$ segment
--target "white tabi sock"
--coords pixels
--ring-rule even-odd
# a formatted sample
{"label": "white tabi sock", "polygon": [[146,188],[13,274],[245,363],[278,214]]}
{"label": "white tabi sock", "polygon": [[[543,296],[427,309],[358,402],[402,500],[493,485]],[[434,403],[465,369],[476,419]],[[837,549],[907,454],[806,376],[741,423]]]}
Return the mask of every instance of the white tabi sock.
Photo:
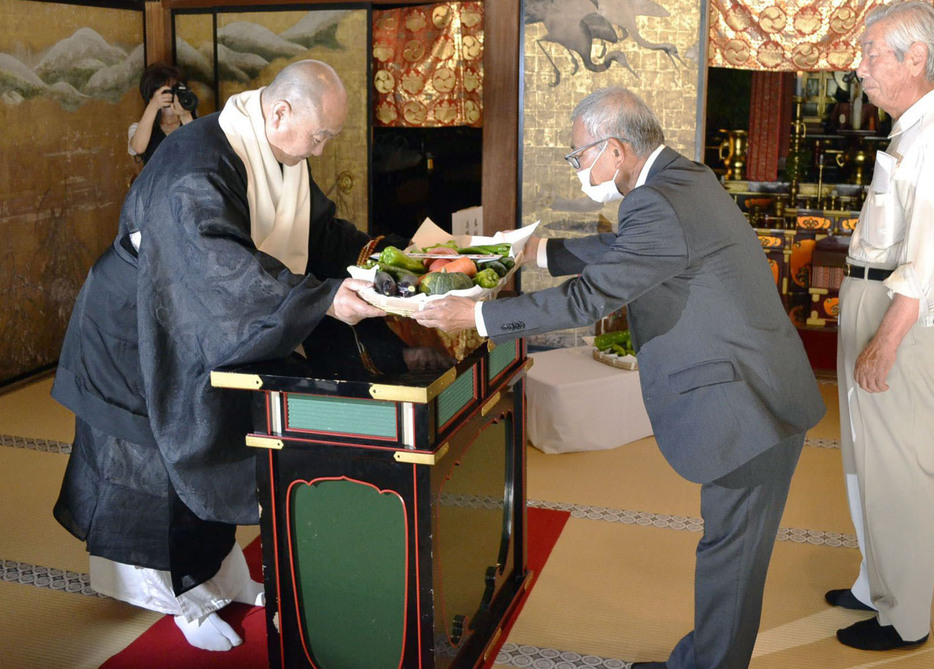
{"label": "white tabi sock", "polygon": [[250,605],[251,606],[265,606],[265,596],[263,584],[250,579],[243,587],[239,593],[234,597],[233,601]]}
{"label": "white tabi sock", "polygon": [[190,645],[201,649],[213,651],[226,651],[242,644],[242,640],[239,636],[216,612],[212,612],[202,620],[188,621],[181,614],[174,617],[175,623],[183,633]]}

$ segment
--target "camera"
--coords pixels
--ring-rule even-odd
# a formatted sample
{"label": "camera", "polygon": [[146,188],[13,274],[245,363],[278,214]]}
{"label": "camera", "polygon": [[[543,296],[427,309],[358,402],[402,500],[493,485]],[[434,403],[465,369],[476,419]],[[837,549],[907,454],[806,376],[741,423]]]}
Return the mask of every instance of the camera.
{"label": "camera", "polygon": [[194,112],[198,104],[198,98],[192,90],[186,85],[179,82],[174,85],[171,90],[173,94],[178,100],[181,107],[189,111]]}

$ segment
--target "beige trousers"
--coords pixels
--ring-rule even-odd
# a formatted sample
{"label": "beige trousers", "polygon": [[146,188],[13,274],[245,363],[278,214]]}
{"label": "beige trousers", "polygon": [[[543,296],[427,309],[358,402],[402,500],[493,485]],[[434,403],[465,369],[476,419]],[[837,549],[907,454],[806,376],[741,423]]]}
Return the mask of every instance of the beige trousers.
{"label": "beige trousers", "polygon": [[863,551],[868,573],[871,598],[882,625],[893,625],[904,640],[918,640],[930,632],[932,598],[934,594],[934,329],[915,324],[899,346],[896,361],[886,380],[890,390],[871,394],[857,387],[853,379],[856,358],[874,335],[891,301],[882,282],[848,277],[841,286],[838,349],[838,382],[840,390],[841,446],[845,473],[857,475],[864,533]]}

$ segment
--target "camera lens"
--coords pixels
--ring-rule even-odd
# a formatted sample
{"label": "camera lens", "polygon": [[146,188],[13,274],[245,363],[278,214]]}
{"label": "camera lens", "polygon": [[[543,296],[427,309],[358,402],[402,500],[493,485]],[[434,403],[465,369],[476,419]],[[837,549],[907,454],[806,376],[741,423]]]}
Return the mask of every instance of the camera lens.
{"label": "camera lens", "polygon": [[180,105],[185,109],[189,111],[193,111],[197,108],[198,102],[197,96],[184,84],[180,83],[176,83],[172,90],[173,94],[177,97]]}

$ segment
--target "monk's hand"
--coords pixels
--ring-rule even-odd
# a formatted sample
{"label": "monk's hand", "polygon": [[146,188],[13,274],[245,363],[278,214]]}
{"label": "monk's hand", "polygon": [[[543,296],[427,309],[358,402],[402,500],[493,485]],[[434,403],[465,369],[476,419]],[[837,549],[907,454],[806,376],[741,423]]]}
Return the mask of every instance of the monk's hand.
{"label": "monk's hand", "polygon": [[894,365],[896,358],[896,350],[882,344],[875,337],[858,356],[855,364],[854,377],[857,384],[864,390],[872,393],[883,392],[889,389],[886,380],[887,375]]}
{"label": "monk's hand", "polygon": [[439,328],[447,332],[451,333],[472,328],[476,325],[474,310],[476,302],[470,298],[462,297],[447,297],[429,301],[420,310],[411,315],[418,323],[426,327]]}
{"label": "monk's hand", "polygon": [[357,294],[359,290],[372,286],[371,282],[354,279],[344,279],[341,284],[326,314],[352,326],[365,318],[385,316],[385,312],[366,302]]}

